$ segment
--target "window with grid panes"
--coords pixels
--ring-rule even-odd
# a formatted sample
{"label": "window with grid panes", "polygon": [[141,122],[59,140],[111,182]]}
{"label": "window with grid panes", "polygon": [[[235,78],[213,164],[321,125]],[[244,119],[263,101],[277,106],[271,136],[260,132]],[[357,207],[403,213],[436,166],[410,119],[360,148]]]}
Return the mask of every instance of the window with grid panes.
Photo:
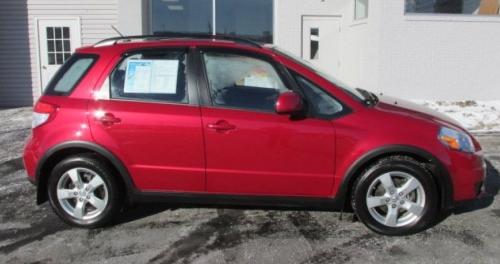
{"label": "window with grid panes", "polygon": [[70,32],[70,27],[46,27],[47,40],[48,60],[49,65],[62,65],[71,55]]}

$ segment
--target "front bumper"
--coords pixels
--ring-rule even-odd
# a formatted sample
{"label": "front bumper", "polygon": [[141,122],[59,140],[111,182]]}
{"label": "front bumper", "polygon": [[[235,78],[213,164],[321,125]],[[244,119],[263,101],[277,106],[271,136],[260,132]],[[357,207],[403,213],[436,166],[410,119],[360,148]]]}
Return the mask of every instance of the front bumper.
{"label": "front bumper", "polygon": [[461,204],[466,203],[483,198],[486,194],[486,188],[485,183],[487,168],[487,164],[481,152],[478,152],[473,154],[458,153],[454,153],[452,157],[453,166],[453,170],[454,200],[457,206]]}

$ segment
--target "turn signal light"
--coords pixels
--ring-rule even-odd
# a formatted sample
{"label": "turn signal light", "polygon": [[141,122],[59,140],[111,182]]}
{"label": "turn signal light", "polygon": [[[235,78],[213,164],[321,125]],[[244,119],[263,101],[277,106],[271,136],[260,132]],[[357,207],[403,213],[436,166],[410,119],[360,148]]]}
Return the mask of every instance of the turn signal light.
{"label": "turn signal light", "polygon": [[444,135],[443,135],[440,137],[441,141],[451,148],[455,150],[459,150],[460,149],[460,145],[457,139],[453,137]]}

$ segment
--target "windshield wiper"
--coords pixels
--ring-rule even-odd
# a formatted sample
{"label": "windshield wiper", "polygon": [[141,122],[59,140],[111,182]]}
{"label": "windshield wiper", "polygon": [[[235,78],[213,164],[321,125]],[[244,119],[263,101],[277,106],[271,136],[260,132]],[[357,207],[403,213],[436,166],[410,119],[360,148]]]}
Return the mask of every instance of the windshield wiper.
{"label": "windshield wiper", "polygon": [[374,93],[370,92],[369,92],[371,96],[374,103],[375,104],[377,104],[379,101],[378,95],[377,97]]}
{"label": "windshield wiper", "polygon": [[377,104],[379,100],[377,96],[374,94],[366,90],[360,88],[356,88],[357,91],[365,98],[364,102],[368,105],[373,105]]}

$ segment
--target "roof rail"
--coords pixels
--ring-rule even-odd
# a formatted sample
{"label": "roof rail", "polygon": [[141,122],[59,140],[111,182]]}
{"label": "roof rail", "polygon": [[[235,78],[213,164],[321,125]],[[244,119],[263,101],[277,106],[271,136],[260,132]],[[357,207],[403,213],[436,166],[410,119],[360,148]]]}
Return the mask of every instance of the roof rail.
{"label": "roof rail", "polygon": [[110,45],[115,45],[118,41],[147,40],[157,40],[180,39],[205,39],[222,40],[233,41],[237,43],[244,44],[262,49],[262,45],[258,42],[248,39],[240,37],[229,35],[224,35],[216,34],[218,35],[206,34],[193,34],[171,33],[164,33],[166,34],[146,35],[142,35],[124,36],[109,38],[100,41],[93,45],[96,47]]}

